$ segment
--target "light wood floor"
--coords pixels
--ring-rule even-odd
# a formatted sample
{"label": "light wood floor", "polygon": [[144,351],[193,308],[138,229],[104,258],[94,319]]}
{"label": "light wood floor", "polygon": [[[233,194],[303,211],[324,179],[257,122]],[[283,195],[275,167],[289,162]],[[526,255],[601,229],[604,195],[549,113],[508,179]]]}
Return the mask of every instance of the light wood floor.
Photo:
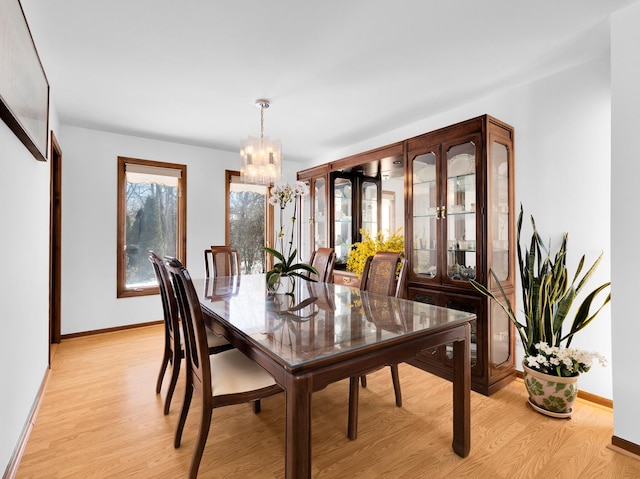
{"label": "light wood floor", "polygon": [[[368,388],[360,394],[359,438],[354,442],[346,439],[348,383],[342,380],[313,395],[313,478],[542,478],[619,479],[640,477],[640,461],[608,449],[614,428],[612,410],[579,400],[572,420],[546,418],[528,408],[523,384],[519,380],[489,398],[472,392],[472,422],[471,455],[464,460],[452,452],[451,384],[406,364],[400,366],[404,407],[396,408],[388,367],[368,376]],[[183,387],[178,387],[169,416],[162,415],[163,394],[155,395],[155,384],[162,344],[162,326],[147,327],[63,341],[54,355],[47,392],[17,473],[17,478],[178,478],[186,476],[195,440],[199,403],[194,399],[180,449],[173,448],[173,434],[182,401]],[[264,399],[261,413],[255,416],[249,404],[216,409],[200,470],[200,478],[282,478],[284,462],[284,395]]]}

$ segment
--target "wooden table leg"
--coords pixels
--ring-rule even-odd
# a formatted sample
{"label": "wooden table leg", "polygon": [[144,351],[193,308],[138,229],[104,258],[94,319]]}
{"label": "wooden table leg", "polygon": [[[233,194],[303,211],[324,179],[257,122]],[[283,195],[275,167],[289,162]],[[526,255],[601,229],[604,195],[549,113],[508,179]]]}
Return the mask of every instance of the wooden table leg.
{"label": "wooden table leg", "polygon": [[453,341],[453,442],[452,446],[454,451],[461,457],[468,457],[470,450],[470,388],[471,382],[470,329],[470,325],[468,322],[465,326],[465,341]]}
{"label": "wooden table leg", "polygon": [[359,377],[350,377],[349,382],[350,387],[349,394],[348,430],[348,438],[354,441],[357,437],[358,413],[359,389],[360,388],[359,381]]}
{"label": "wooden table leg", "polygon": [[285,394],[286,398],[285,455],[285,479],[311,479],[311,397],[312,393],[310,378],[289,376],[286,380]]}

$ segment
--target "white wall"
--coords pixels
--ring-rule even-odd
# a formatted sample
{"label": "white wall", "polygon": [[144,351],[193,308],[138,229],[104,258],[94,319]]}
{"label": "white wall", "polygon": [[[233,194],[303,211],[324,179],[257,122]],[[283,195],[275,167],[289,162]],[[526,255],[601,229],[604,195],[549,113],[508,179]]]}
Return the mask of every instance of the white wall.
{"label": "white wall", "polygon": [[2,273],[0,277],[0,317],[3,327],[0,355],[0,448],[0,472],[4,470],[16,447],[48,366],[48,320],[49,214],[49,162],[37,161],[5,124],[0,120],[0,163],[3,169],[3,179],[0,191],[0,248],[2,252]]}
{"label": "white wall", "polygon": [[640,422],[637,409],[640,397],[640,384],[638,380],[638,361],[636,355],[640,333],[640,325],[637,299],[638,293],[638,273],[640,266],[640,257],[635,253],[640,233],[637,223],[640,204],[637,180],[640,176],[640,163],[638,159],[638,114],[640,108],[640,56],[637,49],[640,43],[640,2],[612,16],[612,60],[611,64],[612,96],[612,192],[611,215],[613,299],[612,309],[615,319],[612,328],[614,351],[613,395],[614,401],[614,435],[631,442],[640,445]]}
{"label": "white wall", "polygon": [[[569,232],[569,269],[573,272],[582,254],[587,254],[587,262],[593,262],[600,252],[604,251],[604,258],[590,285],[594,287],[609,280],[611,255],[610,238],[610,99],[609,58],[605,57],[527,84],[512,88],[455,109],[391,131],[385,134],[334,153],[318,161],[322,163],[401,140],[487,113],[515,127],[516,205],[523,204],[526,216],[534,215],[539,232],[557,248],[564,232]],[[590,326],[574,340],[572,346],[599,351],[611,361],[611,312],[608,306]],[[580,379],[579,388],[603,397],[612,398],[612,367],[602,368],[596,365]],[[523,228],[523,236],[527,237],[531,230]],[[519,368],[522,355],[519,350],[517,363]]]}
{"label": "white wall", "polygon": [[[610,242],[610,104],[609,59],[605,58],[600,61],[581,66],[516,90],[505,100],[514,102],[519,111],[514,112],[516,131],[516,201],[523,204],[527,215],[533,214],[538,229],[545,240],[550,239],[555,250],[559,246],[563,232],[568,232],[568,270],[574,272],[581,255],[585,254],[588,267],[603,252],[603,259],[586,292],[610,280],[611,249]],[[606,356],[610,363],[609,367],[594,366],[591,371],[580,378],[579,388],[606,398],[612,398],[611,307],[607,307],[590,326],[575,337],[572,346],[598,351]]]}
{"label": "white wall", "polygon": [[[66,126],[58,137],[63,152],[62,325],[62,334],[102,329],[159,320],[163,317],[158,295],[116,299],[117,157],[122,156],[186,164],[187,168],[187,266],[195,276],[204,276],[203,250],[212,244],[225,244],[225,169],[239,170],[240,154]],[[287,164],[282,169],[293,170]]]}

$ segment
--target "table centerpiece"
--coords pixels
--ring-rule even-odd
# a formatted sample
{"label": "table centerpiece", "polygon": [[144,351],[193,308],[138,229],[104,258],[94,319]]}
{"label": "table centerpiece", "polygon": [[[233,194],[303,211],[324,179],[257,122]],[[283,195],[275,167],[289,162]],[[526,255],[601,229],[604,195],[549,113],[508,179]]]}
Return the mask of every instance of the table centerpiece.
{"label": "table centerpiece", "polygon": [[[273,256],[275,260],[273,268],[266,272],[266,281],[268,290],[273,293],[280,294],[292,294],[294,290],[296,277],[309,281],[316,281],[309,277],[309,273],[317,274],[317,270],[309,264],[297,261],[297,250],[293,245],[298,198],[306,195],[310,192],[307,184],[297,180],[293,186],[286,183],[273,186],[270,191],[269,204],[275,207],[279,207],[279,230],[276,236],[276,248],[264,247],[265,251]],[[284,213],[289,203],[293,203],[293,213],[291,217],[290,234],[286,233],[284,222]],[[288,242],[284,242],[288,236]]]}

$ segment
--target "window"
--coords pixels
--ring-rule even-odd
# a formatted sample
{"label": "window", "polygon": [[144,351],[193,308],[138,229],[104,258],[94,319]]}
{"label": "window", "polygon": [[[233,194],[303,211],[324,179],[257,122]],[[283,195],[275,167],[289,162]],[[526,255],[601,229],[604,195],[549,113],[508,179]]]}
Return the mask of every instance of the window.
{"label": "window", "polygon": [[263,247],[273,245],[267,238],[273,238],[273,208],[268,206],[269,186],[241,183],[240,172],[227,170],[226,175],[226,215],[227,219],[226,238],[226,244],[238,249],[241,265],[241,274],[250,274],[266,272],[270,265],[265,265],[265,255]]}
{"label": "window", "polygon": [[186,166],[182,165],[122,157],[118,157],[117,272],[117,297],[139,296],[158,293],[158,287],[152,266],[148,259],[147,251],[152,250],[161,257],[168,256],[178,257],[184,264],[186,249]]}

